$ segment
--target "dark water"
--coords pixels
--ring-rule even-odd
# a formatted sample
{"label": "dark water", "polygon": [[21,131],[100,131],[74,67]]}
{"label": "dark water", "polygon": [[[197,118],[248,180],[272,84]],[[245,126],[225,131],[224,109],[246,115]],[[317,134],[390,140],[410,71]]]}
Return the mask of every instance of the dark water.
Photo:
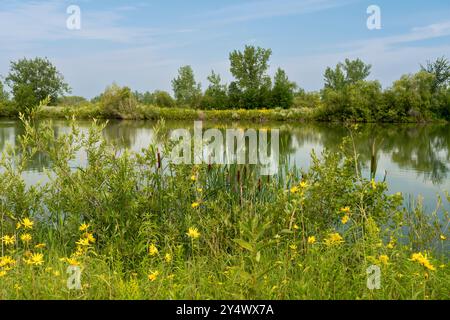
{"label": "dark water", "polygon": [[[450,191],[450,124],[429,124],[425,125],[415,124],[360,124],[355,135],[355,144],[364,166],[364,175],[368,177],[373,173],[376,180],[382,180],[385,176],[392,193],[398,192],[415,197],[422,196],[427,212],[436,208],[437,195],[444,195],[444,191]],[[343,138],[349,135],[349,129],[340,124],[266,123],[262,124],[246,123],[205,123],[203,127],[216,127],[220,129],[233,128],[280,129],[280,159],[288,162],[290,166],[308,168],[310,161],[310,151],[315,150],[318,154],[325,148],[332,151],[337,150]],[[148,146],[152,140],[154,122],[144,121],[110,121],[104,132],[104,136],[107,140],[115,142],[121,146],[137,151]],[[18,136],[22,133],[22,127],[18,121],[2,119],[0,123],[0,150],[4,150],[6,144],[16,145]],[[35,157],[25,177],[29,185],[46,179],[42,169],[49,167],[48,160],[44,157]],[[168,130],[180,128],[193,128],[193,122],[180,122],[166,121]],[[68,121],[53,121],[56,134],[69,131]],[[75,165],[85,165],[87,158],[80,152]],[[81,121],[77,124],[83,129],[89,128],[90,121]]]}

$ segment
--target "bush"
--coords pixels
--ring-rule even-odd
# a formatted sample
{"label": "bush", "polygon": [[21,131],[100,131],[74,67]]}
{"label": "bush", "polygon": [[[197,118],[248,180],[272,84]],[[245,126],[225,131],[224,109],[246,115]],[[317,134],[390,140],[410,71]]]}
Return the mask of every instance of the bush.
{"label": "bush", "polygon": [[112,85],[106,88],[105,92],[101,95],[100,100],[100,104],[103,109],[104,113],[114,118],[123,118],[131,116],[136,114],[137,101],[130,88],[126,87],[121,87],[116,84],[112,84]]}

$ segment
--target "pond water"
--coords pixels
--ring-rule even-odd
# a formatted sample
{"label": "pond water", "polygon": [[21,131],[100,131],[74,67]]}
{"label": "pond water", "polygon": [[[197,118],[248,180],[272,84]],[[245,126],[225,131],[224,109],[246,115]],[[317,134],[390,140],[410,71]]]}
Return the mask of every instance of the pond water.
{"label": "pond water", "polygon": [[[427,212],[436,209],[437,195],[443,196],[445,191],[450,191],[450,124],[359,124],[355,138],[356,147],[364,166],[363,172],[368,178],[372,172],[378,181],[386,178],[391,193],[401,192],[408,198],[422,196]],[[279,129],[280,135],[279,151],[281,160],[291,166],[307,169],[310,164],[310,154],[313,149],[318,155],[325,148],[332,151],[337,150],[343,138],[349,135],[351,131],[341,124],[317,123],[287,123],[277,122],[260,124],[240,122],[232,123],[204,122],[203,127],[225,129],[230,128]],[[122,147],[138,151],[147,147],[153,138],[153,127],[156,122],[146,121],[110,121],[104,131],[104,136],[108,141],[113,141]],[[9,143],[16,146],[19,136],[23,131],[20,121],[0,119],[0,152]],[[25,177],[27,183],[32,184],[45,179],[44,169],[50,166],[47,157],[36,157],[32,162]],[[166,125],[169,130],[181,128],[192,129],[195,122],[166,121]],[[69,131],[69,121],[54,120],[53,124],[56,134]],[[90,121],[78,121],[79,128],[86,129],[91,125]],[[85,165],[85,157],[80,154],[76,164]]]}

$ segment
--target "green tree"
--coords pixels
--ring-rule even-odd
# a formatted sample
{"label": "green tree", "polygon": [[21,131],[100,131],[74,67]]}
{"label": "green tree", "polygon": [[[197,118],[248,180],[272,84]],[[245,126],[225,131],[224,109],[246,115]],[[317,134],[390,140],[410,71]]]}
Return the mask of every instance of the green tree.
{"label": "green tree", "polygon": [[244,53],[236,50],[231,53],[229,57],[231,65],[230,71],[237,80],[237,82],[241,90],[259,89],[266,85],[269,77],[266,73],[269,67],[268,61],[272,53],[271,49],[264,49],[259,47],[249,46],[245,46]]}
{"label": "green tree", "polygon": [[274,77],[274,83],[272,91],[272,106],[277,107],[285,108],[289,108],[293,105],[294,97],[294,91],[297,86],[295,83],[290,81],[287,76],[285,71],[279,68],[278,69]]}
{"label": "green tree", "polygon": [[227,107],[227,86],[221,83],[221,78],[219,74],[217,74],[212,70],[211,74],[207,78],[210,83],[204,94],[202,101],[202,108],[207,109],[223,109]]}
{"label": "green tree", "polygon": [[0,82],[0,103],[7,101],[9,98],[8,94],[5,89],[3,84],[1,80]]}
{"label": "green tree", "polygon": [[432,62],[428,60],[426,66],[421,65],[421,70],[431,73],[435,76],[435,80],[432,89],[434,94],[438,90],[445,87],[450,84],[450,63],[445,57],[441,57]]}
{"label": "green tree", "polygon": [[153,93],[154,103],[154,104],[158,106],[159,107],[163,107],[170,108],[175,106],[175,102],[171,95],[168,92],[164,91],[156,91]]}
{"label": "green tree", "polygon": [[[270,49],[265,49],[258,47],[250,46],[246,46],[243,52],[235,50],[229,56],[231,66],[230,71],[236,80],[236,84],[241,94],[239,104],[247,108],[252,108],[267,107],[270,103],[271,80],[267,73],[269,66],[268,62],[272,52]],[[237,94],[237,92],[234,87],[233,89]]]}
{"label": "green tree", "polygon": [[354,60],[345,59],[344,63],[338,63],[333,71],[329,66],[326,70],[324,75],[325,81],[325,88],[330,88],[334,90],[341,90],[347,85],[355,84],[359,81],[363,81],[370,75],[371,65],[365,64],[362,60],[358,59]]}
{"label": "green tree", "polygon": [[125,118],[130,115],[133,115],[137,106],[137,101],[130,88],[128,87],[121,87],[114,83],[112,85],[107,87],[103,93],[100,98],[100,104],[107,115],[112,116],[116,118]]}
{"label": "green tree", "polygon": [[58,97],[66,93],[70,93],[71,89],[65,81],[63,76],[47,58],[42,58],[28,59],[24,58],[15,62],[11,61],[10,72],[6,78],[6,82],[11,89],[17,106],[21,109],[25,109],[37,104],[46,98],[50,96],[50,104],[55,104]]}
{"label": "green tree", "polygon": [[414,118],[418,120],[427,119],[431,117],[433,97],[432,89],[435,83],[435,76],[427,71],[421,71],[415,74],[402,76],[400,80],[395,81],[391,89],[387,90],[385,94],[389,108],[396,111],[396,113],[400,120],[407,120],[407,118]]}
{"label": "green tree", "polygon": [[172,86],[176,100],[179,105],[187,105],[192,107],[196,107],[198,103],[201,96],[201,88],[200,84],[195,81],[194,73],[191,66],[187,65],[182,67],[178,71],[178,77],[172,80]]}
{"label": "green tree", "polygon": [[328,66],[324,74],[325,87],[326,89],[341,90],[345,85],[345,77],[341,64],[338,64],[334,70],[329,67]]}

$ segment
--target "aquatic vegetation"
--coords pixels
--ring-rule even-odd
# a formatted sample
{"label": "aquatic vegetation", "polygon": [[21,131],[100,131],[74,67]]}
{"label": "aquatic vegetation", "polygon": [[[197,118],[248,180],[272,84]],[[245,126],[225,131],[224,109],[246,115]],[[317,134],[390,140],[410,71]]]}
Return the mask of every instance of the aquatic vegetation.
{"label": "aquatic vegetation", "polygon": [[[127,150],[118,150],[106,142],[102,135],[103,125],[96,120],[88,132],[80,131],[74,123],[70,132],[55,136],[50,123],[33,124],[33,119],[24,119],[25,134],[20,139],[21,154],[8,147],[0,160],[0,210],[1,216],[0,299],[375,299],[449,299],[450,275],[448,271],[448,213],[427,213],[419,206],[409,209],[402,207],[402,194],[388,194],[386,183],[363,177],[348,143],[344,142],[340,152],[324,152],[320,155],[312,154],[312,165],[308,171],[292,170],[283,176],[261,177],[251,166],[239,165],[224,167],[216,165],[174,165],[167,162],[164,155],[170,150],[170,142],[157,147],[152,145],[138,153]],[[48,157],[52,164],[48,182],[27,187],[22,176],[30,158],[37,154]],[[367,268],[374,264],[380,267],[382,274],[381,288],[373,291],[367,287]],[[80,268],[81,289],[68,288],[68,268]],[[71,160],[77,152],[84,152],[88,161],[84,167],[73,167]]]}

